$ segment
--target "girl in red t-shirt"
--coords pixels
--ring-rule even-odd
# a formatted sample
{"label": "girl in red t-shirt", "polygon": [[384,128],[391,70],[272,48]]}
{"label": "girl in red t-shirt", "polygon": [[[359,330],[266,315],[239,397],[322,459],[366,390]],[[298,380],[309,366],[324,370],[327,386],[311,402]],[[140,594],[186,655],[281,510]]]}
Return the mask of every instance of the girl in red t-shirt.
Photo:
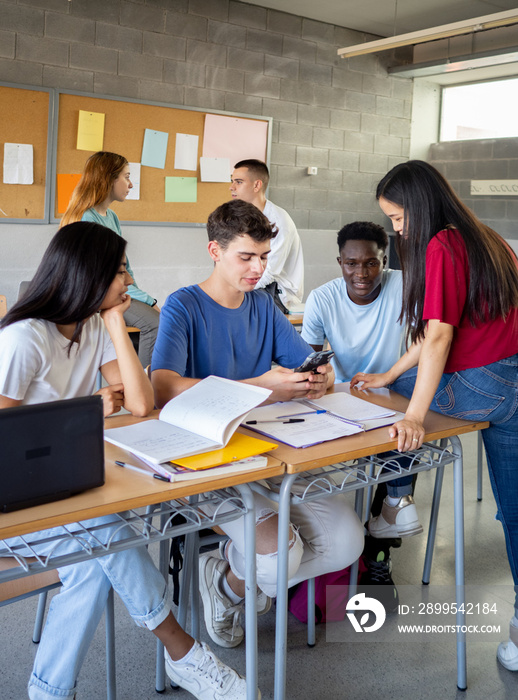
{"label": "girl in red t-shirt", "polygon": [[493,491],[506,538],[507,551],[516,589],[515,615],[511,621],[510,639],[498,647],[498,660],[508,669],[518,671],[518,475],[518,262],[512,250],[499,235],[479,220],[462,202],[442,175],[426,162],[414,160],[396,166],[379,183],[376,194],[381,209],[392,221],[403,272],[403,314],[412,343],[406,354],[385,374],[358,374],[352,379],[351,386],[363,382],[362,389],[388,386],[411,399],[404,418],[389,429],[390,436],[398,439],[398,449],[402,452],[420,447],[424,437],[423,419],[429,409],[461,419],[489,421],[491,426],[482,432]]}

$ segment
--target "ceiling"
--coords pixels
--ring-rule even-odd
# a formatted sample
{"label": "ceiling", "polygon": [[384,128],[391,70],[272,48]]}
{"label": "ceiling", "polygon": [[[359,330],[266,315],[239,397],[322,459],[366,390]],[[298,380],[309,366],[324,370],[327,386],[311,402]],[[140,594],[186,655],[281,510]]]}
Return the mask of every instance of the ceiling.
{"label": "ceiling", "polygon": [[[518,9],[518,0],[317,0],[243,0],[247,3],[333,24],[373,35],[365,38],[368,42],[379,37],[384,38],[460,21],[511,10]],[[457,63],[454,71],[446,60],[447,67],[433,72],[433,77],[428,79],[441,84],[449,84],[480,80],[488,80],[518,74],[518,66],[515,54],[503,61],[498,57],[493,61],[489,58],[485,67],[476,67],[468,63]],[[518,27],[516,44],[518,45]]]}
{"label": "ceiling", "polygon": [[380,36],[386,37],[500,12],[517,8],[518,0],[318,0],[243,0],[249,4],[256,5]]}

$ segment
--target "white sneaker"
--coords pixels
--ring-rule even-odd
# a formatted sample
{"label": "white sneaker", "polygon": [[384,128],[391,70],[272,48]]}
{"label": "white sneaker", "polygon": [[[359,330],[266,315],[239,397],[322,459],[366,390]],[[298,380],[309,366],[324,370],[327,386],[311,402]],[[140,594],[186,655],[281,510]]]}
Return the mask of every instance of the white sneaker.
{"label": "white sneaker", "polygon": [[204,617],[207,631],[212,640],[218,645],[228,648],[236,647],[243,641],[244,632],[239,620],[243,607],[243,602],[234,605],[226,595],[222,592],[220,583],[229,568],[227,561],[214,556],[209,552],[199,556],[199,568],[200,590],[204,611]]}
{"label": "white sneaker", "polygon": [[416,535],[421,533],[423,529],[419,521],[416,507],[413,498],[409,495],[402,496],[397,505],[389,505],[386,499],[383,501],[382,508],[380,515],[370,519],[368,523],[368,530],[371,536],[375,538],[396,538]]}
{"label": "white sneaker", "polygon": [[[246,700],[246,680],[235,671],[221,662],[205,643],[196,642],[194,651],[188,663],[174,662],[165,650],[166,672],[171,681],[189,692],[199,700]],[[261,695],[259,690],[257,700],[261,700]]]}
{"label": "white sneaker", "polygon": [[261,589],[257,589],[257,599],[256,603],[257,609],[257,616],[263,615],[269,612],[272,606],[272,598],[266,595]]}
{"label": "white sneaker", "polygon": [[[260,616],[266,614],[270,611],[273,602],[272,598],[266,595],[262,590],[258,588],[257,591],[257,603],[256,601],[257,616]],[[226,547],[229,539],[219,542],[219,557],[224,560],[228,562],[226,555]]]}
{"label": "white sneaker", "polygon": [[513,671],[518,671],[518,628],[514,626],[511,621],[510,628],[510,637],[508,641],[499,644],[497,652],[497,660],[507,669]]}

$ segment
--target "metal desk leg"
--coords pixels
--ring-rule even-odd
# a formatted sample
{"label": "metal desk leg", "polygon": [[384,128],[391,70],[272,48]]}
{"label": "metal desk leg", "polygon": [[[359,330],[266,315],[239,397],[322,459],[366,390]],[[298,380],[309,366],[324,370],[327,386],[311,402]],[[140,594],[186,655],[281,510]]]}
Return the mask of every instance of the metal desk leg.
{"label": "metal desk leg", "polygon": [[275,661],[275,673],[274,696],[275,700],[285,700],[286,677],[287,641],[288,568],[290,509],[290,493],[293,482],[297,474],[289,474],[284,476],[279,493],[278,542],[277,598],[276,609]]}
{"label": "metal desk leg", "polygon": [[[194,533],[189,533],[185,535],[182,572],[183,572],[180,588],[179,603],[176,619],[179,625],[185,630],[186,626],[190,588],[190,584],[194,563]],[[166,575],[166,581],[168,574],[168,561],[166,557],[165,567]],[[172,688],[179,687],[171,680],[170,684]],[[164,692],[159,689],[157,684],[157,692]],[[157,678],[158,676],[158,660],[157,662]],[[191,497],[192,500],[197,499],[197,497]],[[161,671],[165,674],[165,668]],[[165,676],[164,678],[164,690],[165,688]],[[166,553],[167,551],[167,543],[166,545]]]}
{"label": "metal desk leg", "polygon": [[256,571],[256,527],[254,494],[248,485],[236,486],[247,508],[245,519],[245,616],[246,652],[246,666],[247,700],[257,700],[258,694],[258,677],[257,658],[258,654],[257,639],[257,594]]}
{"label": "metal desk leg", "polygon": [[[444,473],[444,466],[436,468],[436,475],[430,516],[430,520],[425,558],[422,579],[423,584],[428,585],[430,581],[430,577],[434,548],[437,527],[437,523]],[[441,439],[441,446],[444,441]]]}
{"label": "metal desk leg", "polygon": [[315,578],[307,579],[307,643],[309,647],[315,646],[316,641],[315,618]]}
{"label": "metal desk leg", "polygon": [[200,635],[200,605],[199,574],[199,561],[200,539],[198,532],[194,532],[190,536],[192,540],[193,565],[189,572],[190,580],[191,619],[191,636],[195,639],[199,639]]}
{"label": "metal desk leg", "polygon": [[187,610],[189,606],[190,580],[194,564],[194,538],[190,532],[185,538],[183,553],[182,580],[180,587],[180,595],[178,601],[178,617],[177,615],[178,624],[184,629],[187,622]]}
{"label": "metal desk leg", "polygon": [[461,631],[457,631],[457,685],[460,690],[467,690],[466,633],[461,630],[465,624],[465,582],[464,559],[464,515],[463,492],[463,469],[462,448],[460,440],[457,436],[449,438],[457,456],[453,465],[454,497],[455,556],[456,601],[457,605],[456,623]]}
{"label": "metal desk leg", "polygon": [[480,501],[482,500],[482,487],[483,465],[483,446],[482,435],[481,431],[478,431],[477,436],[477,500]]}
{"label": "metal desk leg", "polygon": [[[358,559],[350,565],[350,572],[348,594],[348,599],[350,599],[356,595],[357,590],[359,566],[359,559]],[[355,511],[360,519],[362,515],[364,498],[364,489],[360,488],[355,491]]]}
{"label": "metal desk leg", "polygon": [[[157,639],[156,671],[155,686],[156,692],[161,693],[165,692],[165,671],[164,646],[161,641]],[[169,576],[169,546],[170,540],[162,540],[159,545],[159,569],[167,583]],[[161,528],[165,527],[165,517],[163,514],[160,518]]]}
{"label": "metal desk leg", "polygon": [[111,586],[105,610],[106,620],[106,644],[107,666],[107,700],[116,700],[116,683],[115,660],[115,644],[114,621],[114,591]]}
{"label": "metal desk leg", "polygon": [[[315,578],[307,580],[307,593],[308,627],[307,640],[308,646],[313,647],[316,641],[315,622]],[[351,564],[348,594],[349,599],[353,597],[356,593],[357,589],[359,565],[359,559]],[[362,517],[363,505],[364,500],[363,495],[363,489],[359,489],[355,491],[355,511],[360,519]],[[366,500],[370,505],[370,497]],[[367,488],[372,492],[372,486]],[[373,465],[371,465],[371,473],[373,470]]]}
{"label": "metal desk leg", "polygon": [[[367,495],[365,501],[365,509],[363,513],[356,511],[362,523],[366,523],[370,518],[370,511],[373,495],[374,488],[371,483],[367,488]],[[370,462],[367,472],[368,477],[372,478],[374,471],[374,463]]]}

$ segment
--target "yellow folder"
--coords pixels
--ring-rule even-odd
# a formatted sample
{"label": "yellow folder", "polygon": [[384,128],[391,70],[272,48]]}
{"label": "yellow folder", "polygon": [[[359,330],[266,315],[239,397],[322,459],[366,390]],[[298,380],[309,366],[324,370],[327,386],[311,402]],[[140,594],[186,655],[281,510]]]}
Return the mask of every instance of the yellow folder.
{"label": "yellow folder", "polygon": [[234,433],[230,440],[226,446],[217,450],[175,460],[174,463],[186,468],[194,470],[200,470],[209,468],[254,456],[270,451],[278,447],[278,445],[264,440],[238,433]]}

